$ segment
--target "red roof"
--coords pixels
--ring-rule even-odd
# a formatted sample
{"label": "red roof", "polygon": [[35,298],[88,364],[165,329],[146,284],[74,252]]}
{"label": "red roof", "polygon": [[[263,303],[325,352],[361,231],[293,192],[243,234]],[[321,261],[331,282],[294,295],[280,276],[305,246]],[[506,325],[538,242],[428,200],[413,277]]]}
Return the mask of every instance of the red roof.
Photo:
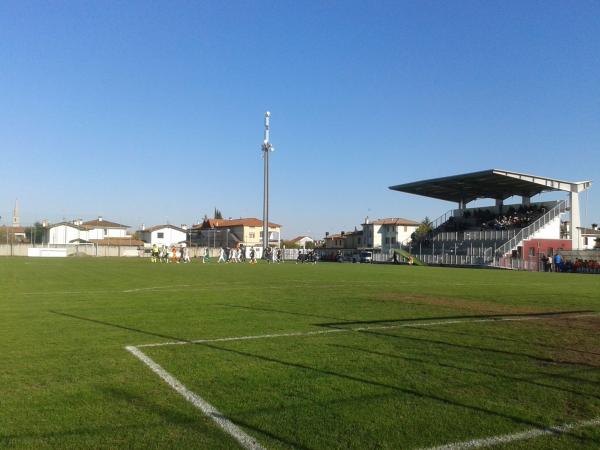
{"label": "red roof", "polygon": [[21,227],[9,226],[0,226],[0,230],[2,230],[4,232],[8,232],[8,234],[20,234],[25,233],[25,228]]}
{"label": "red roof", "polygon": [[[210,219],[206,220],[200,225],[196,225],[192,228],[199,228],[203,229],[210,228],[229,228],[241,226],[252,227],[263,227],[263,221],[256,218],[241,218],[239,219]],[[269,222],[269,227],[274,228],[282,227],[280,225],[275,223]]]}

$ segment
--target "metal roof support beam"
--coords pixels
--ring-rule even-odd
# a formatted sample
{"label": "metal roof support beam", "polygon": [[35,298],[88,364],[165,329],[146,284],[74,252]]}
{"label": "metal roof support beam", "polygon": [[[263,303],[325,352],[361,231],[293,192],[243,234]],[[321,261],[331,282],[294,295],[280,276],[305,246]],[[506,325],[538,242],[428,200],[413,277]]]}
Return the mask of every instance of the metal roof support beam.
{"label": "metal roof support beam", "polygon": [[518,173],[494,169],[493,172],[496,174],[525,181],[543,186],[551,190],[558,190],[568,192],[581,192],[591,187],[591,181],[577,182],[569,182],[553,179]]}

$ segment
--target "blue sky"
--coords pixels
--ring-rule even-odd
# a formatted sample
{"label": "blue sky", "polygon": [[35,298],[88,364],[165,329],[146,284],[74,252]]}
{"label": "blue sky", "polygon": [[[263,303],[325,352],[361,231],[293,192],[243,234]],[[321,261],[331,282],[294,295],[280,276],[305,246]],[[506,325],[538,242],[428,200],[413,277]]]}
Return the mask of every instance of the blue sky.
{"label": "blue sky", "polygon": [[[600,162],[600,3],[596,1],[403,1],[85,2],[30,2],[21,0],[0,2],[0,158],[3,176],[0,193],[1,222],[10,216],[15,198],[20,200],[22,221],[103,217],[136,227],[143,223],[193,223],[218,207],[226,217],[262,216],[262,162],[260,154],[264,110],[272,110],[271,219],[284,225],[284,237],[308,233],[317,236],[358,226],[365,217],[436,218],[454,204],[388,191],[388,185],[491,168],[500,168],[570,180],[597,179]],[[600,222],[600,198],[595,187],[581,197],[585,223]]]}

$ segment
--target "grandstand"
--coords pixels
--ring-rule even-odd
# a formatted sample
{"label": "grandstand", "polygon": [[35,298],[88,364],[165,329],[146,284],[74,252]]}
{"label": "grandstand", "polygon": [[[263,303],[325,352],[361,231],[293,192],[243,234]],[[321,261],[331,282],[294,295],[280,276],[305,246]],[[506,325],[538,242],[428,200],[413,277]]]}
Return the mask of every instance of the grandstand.
{"label": "grandstand", "polygon": [[[579,249],[581,245],[580,229],[579,194],[591,187],[591,181],[572,182],[496,169],[482,171],[391,186],[391,190],[429,197],[456,203],[458,207],[447,212],[431,224],[431,232],[420,239],[403,243],[406,248],[426,262],[437,264],[503,266],[518,267],[538,266],[542,254],[550,256],[557,251]],[[564,192],[569,194],[562,200],[532,202],[532,197],[549,192]],[[480,199],[494,199],[495,205],[480,207],[468,207],[469,203]],[[521,196],[521,202],[516,204],[504,204],[505,200],[516,196]]]}

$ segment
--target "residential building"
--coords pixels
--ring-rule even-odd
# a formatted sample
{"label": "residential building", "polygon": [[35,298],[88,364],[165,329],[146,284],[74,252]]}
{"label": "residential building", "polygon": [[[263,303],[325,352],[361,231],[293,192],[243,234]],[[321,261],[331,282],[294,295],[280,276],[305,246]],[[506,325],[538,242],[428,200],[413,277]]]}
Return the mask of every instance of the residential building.
{"label": "residential building", "polygon": [[359,230],[355,230],[353,231],[343,231],[338,234],[331,234],[333,235],[326,234],[323,247],[327,249],[356,249],[362,247],[363,241],[363,231]]}
{"label": "residential building", "polygon": [[163,225],[158,225],[148,228],[144,228],[138,231],[138,234],[143,242],[150,244],[162,246],[163,245],[170,246],[185,242],[187,241],[187,236],[188,232],[186,226],[179,227],[168,224]]}
{"label": "residential building", "polygon": [[0,226],[0,245],[10,243],[19,243],[27,241],[26,235],[26,231],[24,227],[16,226]]}
{"label": "residential building", "polygon": [[596,247],[597,241],[600,242],[600,230],[598,230],[597,224],[592,224],[591,228],[582,228],[584,227],[579,228],[580,232],[579,236],[580,242],[579,249],[592,249]]}
{"label": "residential building", "polygon": [[[192,243],[202,246],[219,247],[233,247],[239,244],[247,246],[261,246],[263,237],[263,221],[256,218],[242,218],[238,219],[210,219],[204,220],[202,224],[196,225],[192,227]],[[269,245],[274,246],[279,246],[281,233],[281,225],[269,222],[268,226],[269,234]]]}
{"label": "residential building", "polygon": [[373,249],[381,248],[384,252],[392,248],[396,248],[409,240],[411,236],[419,226],[418,222],[402,218],[387,218],[370,221],[367,217],[362,225],[363,231],[363,247]]}
{"label": "residential building", "polygon": [[290,242],[300,247],[305,248],[307,244],[314,244],[315,240],[308,236],[298,236],[293,239],[288,242]]}
{"label": "residential building", "polygon": [[85,222],[80,219],[75,220],[71,222],[62,222],[49,226],[48,233],[48,243],[51,245],[64,245],[91,242],[111,238],[118,238],[131,239],[127,234],[128,226],[105,220],[101,216],[97,219]]}

